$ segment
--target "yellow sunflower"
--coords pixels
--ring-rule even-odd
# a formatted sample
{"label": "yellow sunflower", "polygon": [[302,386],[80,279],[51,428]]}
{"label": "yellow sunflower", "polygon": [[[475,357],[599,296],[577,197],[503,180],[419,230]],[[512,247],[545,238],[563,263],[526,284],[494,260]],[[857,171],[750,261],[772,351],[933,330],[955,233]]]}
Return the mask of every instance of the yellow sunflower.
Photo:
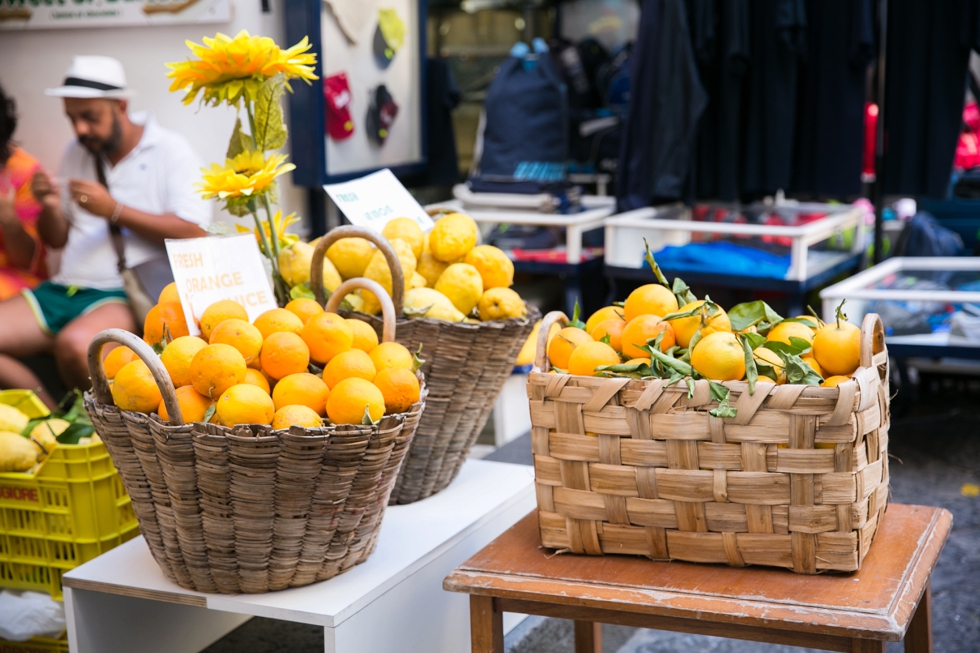
{"label": "yellow sunflower", "polygon": [[[277,210],[273,217],[273,225],[278,236],[280,247],[286,247],[300,240],[299,235],[291,233],[287,233],[287,229],[294,224],[301,222],[294,212],[284,217],[281,210]],[[254,233],[257,241],[261,243],[262,241],[257,229],[252,229],[240,225],[236,225],[236,229],[238,233]],[[260,221],[263,230],[268,238],[272,237],[272,229],[270,229],[269,220]]]}
{"label": "yellow sunflower", "polygon": [[246,201],[250,198],[269,191],[276,178],[295,169],[293,164],[285,162],[286,154],[272,154],[266,159],[262,152],[246,151],[231,159],[226,159],[224,166],[215,163],[208,169],[202,169],[203,181],[196,184],[204,199],[217,198],[230,201],[241,200]]}
{"label": "yellow sunflower", "polygon": [[300,78],[308,83],[319,78],[313,73],[317,54],[307,52],[311,47],[306,37],[293,47],[283,50],[269,37],[251,36],[245,29],[232,38],[219,32],[214,38],[203,38],[203,45],[189,41],[185,42],[197,59],[165,64],[171,69],[167,76],[173,79],[169,91],[188,90],[183,102],[190,105],[203,89],[203,102],[214,105],[225,102],[236,106],[242,97],[247,101],[254,100],[262,83],[268,78],[281,73],[288,79]]}

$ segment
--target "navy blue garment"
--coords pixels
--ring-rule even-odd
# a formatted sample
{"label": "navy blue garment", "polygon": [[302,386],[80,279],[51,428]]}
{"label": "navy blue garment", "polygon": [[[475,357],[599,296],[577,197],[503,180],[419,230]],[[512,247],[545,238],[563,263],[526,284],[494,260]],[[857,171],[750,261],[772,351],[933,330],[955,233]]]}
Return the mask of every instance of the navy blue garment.
{"label": "navy blue garment", "polygon": [[943,257],[958,256],[964,254],[963,242],[959,235],[943,226],[939,222],[932,214],[924,211],[918,211],[904,228],[896,246],[896,256],[925,257]]}
{"label": "navy blue garment", "polygon": [[470,181],[470,187],[479,192],[518,192],[532,193],[545,192],[566,182],[569,156],[568,131],[569,122],[566,89],[548,52],[520,58],[513,56],[504,61],[488,90],[484,106],[486,118],[478,173]]}
{"label": "navy blue garment", "polygon": [[747,122],[742,194],[747,199],[771,194],[780,189],[789,189],[791,180],[800,63],[806,52],[806,18],[803,0],[756,0],[752,3],[751,22],[752,49],[750,61]]}
{"label": "navy blue garment", "polygon": [[941,199],[947,196],[950,184],[953,159],[962,124],[962,113],[967,85],[967,67],[971,48],[977,49],[978,33],[978,0],[890,0],[888,10],[886,85],[884,113],[886,139],[884,192],[888,194],[926,195]]}
{"label": "navy blue garment", "polygon": [[861,176],[863,159],[864,112],[868,65],[875,59],[874,10],[872,0],[806,0],[807,44],[806,60],[801,72],[799,109],[792,184],[791,189],[795,192],[837,198],[860,195],[862,188]]}
{"label": "navy blue garment", "polygon": [[698,75],[691,43],[684,0],[642,0],[640,21],[636,43],[631,59],[632,67],[630,78],[631,96],[617,172],[616,187],[617,202],[620,210],[631,210],[664,201],[677,200],[684,195],[696,143],[697,125],[708,99]]}

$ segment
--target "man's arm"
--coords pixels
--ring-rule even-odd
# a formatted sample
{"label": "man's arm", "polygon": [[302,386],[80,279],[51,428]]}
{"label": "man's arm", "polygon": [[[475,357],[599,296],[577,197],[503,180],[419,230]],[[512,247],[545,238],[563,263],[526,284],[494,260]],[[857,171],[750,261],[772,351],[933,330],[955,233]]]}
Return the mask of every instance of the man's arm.
{"label": "man's arm", "polygon": [[36,225],[38,234],[42,241],[53,248],[63,248],[67,242],[69,229],[69,225],[62,212],[61,205],[61,194],[47,173],[40,169],[32,178],[32,191],[35,197],[43,206]]}
{"label": "man's arm", "polygon": [[97,182],[81,180],[70,180],[69,189],[73,200],[90,213],[110,220],[119,207],[116,224],[130,230],[148,240],[162,244],[165,239],[176,239],[202,237],[208,235],[201,227],[174,214],[154,214],[143,212],[128,206],[121,205],[111,196],[106,188]]}
{"label": "man's arm", "polygon": [[25,230],[16,212],[15,204],[16,190],[12,185],[7,191],[0,191],[0,230],[3,236],[3,241],[8,261],[12,266],[22,269],[29,269],[34,259],[36,244],[33,237]]}

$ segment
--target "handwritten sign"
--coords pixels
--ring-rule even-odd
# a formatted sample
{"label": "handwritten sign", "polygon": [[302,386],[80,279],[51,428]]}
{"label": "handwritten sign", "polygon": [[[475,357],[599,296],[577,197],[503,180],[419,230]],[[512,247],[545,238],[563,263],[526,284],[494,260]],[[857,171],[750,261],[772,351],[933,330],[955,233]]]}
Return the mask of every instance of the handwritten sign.
{"label": "handwritten sign", "polygon": [[231,20],[231,0],[0,0],[0,31],[8,31],[62,28],[75,29],[83,27],[117,27],[206,23],[225,23]]}
{"label": "handwritten sign", "polygon": [[371,229],[380,233],[388,222],[396,218],[405,217],[415,220],[425,233],[432,229],[433,221],[422,207],[411,195],[388,168],[352,181],[335,184],[325,185],[324,189],[330,197],[352,224]]}
{"label": "handwritten sign", "polygon": [[250,322],[266,311],[277,307],[273,290],[254,236],[250,235],[173,240],[166,240],[166,249],[190,333],[195,336],[200,333],[198,322],[205,309],[213,303],[222,300],[234,300],[245,308]]}

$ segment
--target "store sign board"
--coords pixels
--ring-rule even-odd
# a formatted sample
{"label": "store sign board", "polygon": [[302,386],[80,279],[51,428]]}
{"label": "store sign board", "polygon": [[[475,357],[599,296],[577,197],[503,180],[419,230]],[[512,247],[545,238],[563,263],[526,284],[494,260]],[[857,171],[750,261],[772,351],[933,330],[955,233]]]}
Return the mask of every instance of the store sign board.
{"label": "store sign board", "polygon": [[245,307],[250,322],[266,311],[278,307],[263,259],[253,235],[171,240],[166,240],[167,253],[190,333],[195,336],[200,333],[197,323],[206,308],[218,300],[233,300]]}
{"label": "store sign board", "polygon": [[98,27],[134,26],[230,22],[231,18],[231,0],[0,0],[0,30],[17,30]]}
{"label": "store sign board", "polygon": [[324,185],[324,190],[352,224],[371,229],[380,234],[387,222],[400,217],[406,217],[416,221],[424,232],[428,232],[433,226],[433,221],[426,212],[388,168],[348,182]]}

